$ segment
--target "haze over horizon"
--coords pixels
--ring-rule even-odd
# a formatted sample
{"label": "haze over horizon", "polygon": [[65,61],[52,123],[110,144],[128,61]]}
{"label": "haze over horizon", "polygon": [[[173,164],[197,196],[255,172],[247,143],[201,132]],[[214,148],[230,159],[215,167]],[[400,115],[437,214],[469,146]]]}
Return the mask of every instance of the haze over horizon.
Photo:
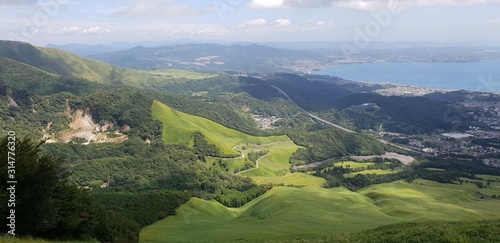
{"label": "haze over horizon", "polygon": [[105,1],[88,0],[84,1],[70,0],[25,0],[13,2],[2,0],[0,4],[1,20],[3,24],[0,28],[0,39],[25,41],[38,45],[75,43],[82,44],[98,44],[122,41],[134,42],[149,41],[173,41],[183,39],[202,41],[268,42],[289,41],[421,41],[481,43],[494,43],[500,41],[500,20],[498,15],[500,0],[422,0],[414,1],[390,0],[316,0],[312,1],[298,0],[207,0],[200,1],[188,0],[148,0],[144,1],[118,0]]}

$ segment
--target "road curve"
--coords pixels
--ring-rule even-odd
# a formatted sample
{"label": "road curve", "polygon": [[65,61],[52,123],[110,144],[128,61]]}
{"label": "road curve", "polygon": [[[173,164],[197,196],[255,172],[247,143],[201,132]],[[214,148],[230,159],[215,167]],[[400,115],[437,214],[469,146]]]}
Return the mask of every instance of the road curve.
{"label": "road curve", "polygon": [[256,167],[252,168],[242,171],[235,173],[235,175],[237,175],[250,171],[255,170],[259,168],[259,160],[263,158],[268,156],[270,152],[269,152],[265,155],[264,155],[258,159],[256,161]]}
{"label": "road curve", "polygon": [[341,126],[328,121],[316,116],[311,113],[306,111],[295,103],[288,95],[288,94],[279,88],[273,85],[269,85],[272,87],[276,89],[279,93],[283,95],[292,103],[296,105],[305,112],[313,119],[315,120],[323,123],[334,127],[341,130],[351,133],[357,133],[353,131],[348,129]]}

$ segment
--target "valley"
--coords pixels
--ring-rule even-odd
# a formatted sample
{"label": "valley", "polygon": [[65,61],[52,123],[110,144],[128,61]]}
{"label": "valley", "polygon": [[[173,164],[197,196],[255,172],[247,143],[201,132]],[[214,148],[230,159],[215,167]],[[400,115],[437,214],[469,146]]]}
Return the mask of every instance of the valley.
{"label": "valley", "polygon": [[[500,170],[498,163],[496,105],[500,100],[499,94],[464,91],[410,89],[404,95],[388,92],[405,86],[356,82],[332,76],[308,75],[269,64],[290,65],[301,58],[317,58],[313,54],[253,45],[248,46],[190,45],[159,48],[142,48],[99,55],[99,59],[130,61],[120,68],[60,50],[35,47],[27,43],[0,41],[0,128],[2,132],[15,131],[18,135],[17,151],[29,151],[17,157],[19,184],[31,185],[19,197],[37,201],[40,208],[23,211],[18,220],[20,235],[51,240],[122,242],[304,242],[343,237],[359,239],[366,232],[374,231],[388,238],[387,229],[402,227],[407,234],[414,234],[412,230],[433,223],[450,227],[450,237],[477,237],[466,235],[463,224],[490,229],[497,225],[500,214],[495,210],[500,202]],[[194,59],[200,68],[186,68],[181,57]],[[234,68],[223,70],[228,65],[243,65],[250,70]],[[166,56],[179,62],[159,66],[158,61],[170,62]],[[471,136],[452,138],[446,134],[467,134]],[[261,62],[245,58],[253,52]],[[20,200],[18,208],[32,207]],[[2,151],[1,158],[7,160],[8,154]],[[489,230],[494,239],[495,230]],[[3,138],[2,146],[9,143]]]}

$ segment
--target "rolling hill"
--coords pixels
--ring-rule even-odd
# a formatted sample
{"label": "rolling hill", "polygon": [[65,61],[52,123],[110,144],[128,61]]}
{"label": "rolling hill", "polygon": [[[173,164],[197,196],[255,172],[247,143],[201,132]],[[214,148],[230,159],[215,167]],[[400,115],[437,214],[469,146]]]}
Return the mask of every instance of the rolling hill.
{"label": "rolling hill", "polygon": [[143,229],[141,233],[141,242],[256,242],[275,240],[289,241],[295,238],[306,238],[350,232],[358,232],[384,225],[405,222],[447,221],[492,219],[500,217],[500,212],[492,212],[491,208],[498,204],[497,199],[482,200],[469,196],[461,190],[412,184],[404,182],[395,182],[367,187],[355,193],[343,188],[325,189],[314,187],[297,188],[277,187],[240,208],[227,208],[214,201],[207,201],[195,198],[179,208],[176,216],[169,217]]}
{"label": "rolling hill", "polygon": [[[207,158],[214,163],[223,163],[227,168],[232,168],[230,172],[240,171],[239,175],[249,177],[257,184],[276,184],[308,186],[309,185],[320,186],[324,184],[326,180],[303,173],[299,173],[289,174],[290,170],[290,158],[300,147],[286,136],[276,136],[260,137],[248,135],[238,131],[231,129],[225,127],[208,119],[187,114],[174,109],[157,101],[154,101],[152,107],[153,118],[163,123],[163,139],[166,144],[182,144],[193,145],[193,134],[200,131],[209,144],[216,145],[220,150],[223,156],[239,157],[231,159]],[[260,157],[255,163],[248,160],[249,154],[254,151],[267,151],[266,155]],[[243,167],[249,163],[253,165],[250,169]]]}
{"label": "rolling hill", "polygon": [[103,82],[113,79],[113,73],[119,72],[119,70],[106,63],[81,57],[74,54],[56,49],[37,47],[27,43],[10,41],[0,41],[0,56],[12,59],[38,68],[51,73],[63,76],[75,77],[87,79],[92,81]]}
{"label": "rolling hill", "polygon": [[183,78],[200,77],[200,74],[194,73],[181,73],[176,70],[171,71],[165,70],[160,73],[155,73],[141,72],[130,69],[118,68],[104,62],[82,57],[69,52],[53,48],[36,47],[28,43],[12,41],[6,41],[0,40],[0,57],[11,59],[15,61],[20,62],[50,73],[61,76],[79,78],[103,84],[120,85],[125,85],[137,87],[148,87],[152,84],[162,83],[169,80]]}
{"label": "rolling hill", "polygon": [[153,117],[163,123],[163,140],[168,144],[190,144],[192,139],[192,134],[197,131],[201,132],[209,143],[214,144],[220,149],[222,153],[228,155],[238,156],[241,154],[232,149],[234,146],[246,144],[268,144],[278,142],[286,142],[291,141],[288,137],[284,136],[261,137],[251,136],[232,129],[229,129],[221,125],[207,119],[190,115],[173,109],[166,105],[164,105],[157,101],[154,101],[152,107]]}

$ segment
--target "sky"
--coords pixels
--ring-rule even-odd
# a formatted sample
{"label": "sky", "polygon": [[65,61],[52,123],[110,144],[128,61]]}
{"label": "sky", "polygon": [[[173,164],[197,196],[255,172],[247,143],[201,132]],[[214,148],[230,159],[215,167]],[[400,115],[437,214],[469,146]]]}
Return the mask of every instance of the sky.
{"label": "sky", "polygon": [[0,39],[23,41],[38,45],[75,43],[82,44],[103,44],[117,42],[169,41],[188,40],[214,42],[220,41],[247,42],[317,41],[353,41],[363,43],[374,41],[425,41],[450,42],[483,42],[500,43],[500,0],[196,0],[144,0],[140,1],[124,0],[0,0]]}

